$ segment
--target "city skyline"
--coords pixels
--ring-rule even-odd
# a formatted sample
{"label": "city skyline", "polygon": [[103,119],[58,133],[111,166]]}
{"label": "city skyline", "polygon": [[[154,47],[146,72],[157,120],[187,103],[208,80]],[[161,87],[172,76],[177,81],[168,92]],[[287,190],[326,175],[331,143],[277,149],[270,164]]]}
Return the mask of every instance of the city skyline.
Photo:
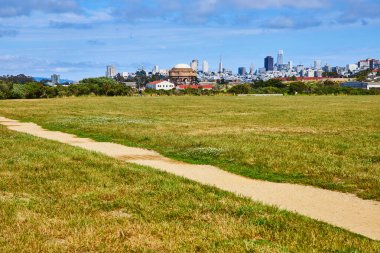
{"label": "city skyline", "polygon": [[[263,67],[263,59],[270,54],[276,61],[279,49],[284,50],[283,63],[290,61],[295,65],[313,66],[315,59],[321,60],[322,67],[326,62],[333,66],[343,66],[368,58],[380,58],[380,47],[377,42],[380,37],[376,32],[380,19],[377,14],[380,10],[380,2],[372,0],[350,1],[326,1],[322,0],[302,1],[249,1],[220,1],[216,0],[202,1],[120,1],[122,0],[89,2],[80,0],[54,1],[42,0],[38,6],[30,0],[26,0],[21,3],[2,1],[0,36],[0,74],[18,74],[23,73],[33,76],[49,76],[54,73],[70,79],[77,80],[87,77],[104,75],[104,66],[113,65],[120,71],[133,71],[142,66],[150,70],[157,64],[162,69],[169,69],[178,63],[188,63],[195,59],[199,59],[198,68],[203,60],[207,60],[210,71],[217,71],[221,54],[224,67],[235,71],[242,66],[248,68],[254,63],[256,69]],[[358,8],[364,5],[368,8]]]}

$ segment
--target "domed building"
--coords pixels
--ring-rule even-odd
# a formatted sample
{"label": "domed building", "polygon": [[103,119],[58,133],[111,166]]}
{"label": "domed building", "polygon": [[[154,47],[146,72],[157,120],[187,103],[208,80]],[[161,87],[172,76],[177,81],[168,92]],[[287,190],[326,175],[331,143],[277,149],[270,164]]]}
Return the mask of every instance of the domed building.
{"label": "domed building", "polygon": [[197,74],[189,65],[185,64],[177,64],[169,71],[169,75],[170,81],[176,85],[187,84],[195,84],[197,80]]}

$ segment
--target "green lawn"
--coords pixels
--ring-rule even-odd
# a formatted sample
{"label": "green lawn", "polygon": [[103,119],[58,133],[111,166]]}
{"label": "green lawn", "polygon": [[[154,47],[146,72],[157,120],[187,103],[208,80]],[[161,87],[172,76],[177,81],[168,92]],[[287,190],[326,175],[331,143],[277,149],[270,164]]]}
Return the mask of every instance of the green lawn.
{"label": "green lawn", "polygon": [[77,148],[10,131],[0,125],[0,252],[182,252],[241,252],[245,251],[258,252],[380,252],[380,243],[362,237],[317,221],[256,203],[210,187],[202,186],[193,182],[147,168],[129,164]]}
{"label": "green lawn", "polygon": [[380,200],[380,96],[302,96],[272,97],[187,97],[108,97],[70,98],[44,100],[0,101],[0,115],[15,119],[35,122],[48,129],[59,130],[93,138],[99,141],[111,141],[131,146],[150,148],[170,157],[195,163],[204,163],[218,166],[223,169],[249,177],[279,182],[288,182],[312,185],[324,188],[353,193],[363,198]]}

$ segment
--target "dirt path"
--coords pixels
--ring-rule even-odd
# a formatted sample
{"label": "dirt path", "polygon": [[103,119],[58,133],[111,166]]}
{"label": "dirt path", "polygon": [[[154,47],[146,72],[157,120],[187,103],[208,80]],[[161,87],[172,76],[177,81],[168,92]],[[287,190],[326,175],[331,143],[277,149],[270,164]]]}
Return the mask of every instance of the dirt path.
{"label": "dirt path", "polygon": [[265,204],[273,205],[286,210],[291,211],[319,220],[323,221],[365,236],[375,240],[380,240],[380,202],[368,200],[362,200],[354,195],[337,192],[306,186],[283,183],[275,183],[245,178],[222,170],[212,166],[204,165],[193,165],[168,159],[153,151],[137,148],[132,148],[117,144],[96,142],[90,139],[80,138],[70,134],[45,130],[33,123],[21,123],[17,121],[0,117],[0,124],[7,126],[11,130],[16,131],[47,139],[52,140],[93,151],[99,152],[108,156],[123,160],[129,162],[150,167],[190,179],[205,184],[215,186],[221,189],[235,193],[242,196],[248,197],[255,201],[259,201]]}

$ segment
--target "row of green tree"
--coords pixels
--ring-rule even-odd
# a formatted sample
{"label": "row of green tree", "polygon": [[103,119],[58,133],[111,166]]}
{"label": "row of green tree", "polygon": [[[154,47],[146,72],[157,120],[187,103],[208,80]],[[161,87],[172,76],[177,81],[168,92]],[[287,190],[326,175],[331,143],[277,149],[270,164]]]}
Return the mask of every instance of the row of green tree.
{"label": "row of green tree", "polygon": [[327,95],[332,94],[339,95],[337,94],[354,95],[380,95],[380,90],[376,89],[367,90],[365,89],[358,89],[347,87],[342,87],[339,83],[328,80],[317,82],[293,82],[285,83],[280,80],[274,79],[266,81],[258,81],[254,83],[250,84],[243,84],[234,86],[228,90],[229,93],[238,94],[286,94],[290,95],[301,94],[306,94]]}
{"label": "row of green tree", "polygon": [[98,95],[96,96],[125,96],[132,95],[136,92],[131,88],[112,79],[106,78],[89,78],[81,81],[77,84],[68,85],[68,86],[59,85],[52,87],[46,86],[41,83],[31,81],[23,83],[16,83],[8,81],[0,81],[0,99],[20,99],[47,98],[71,96]]}
{"label": "row of green tree", "polygon": [[237,85],[230,87],[226,85],[218,85],[212,90],[208,90],[196,89],[160,91],[146,89],[142,94],[136,89],[128,87],[124,84],[113,79],[105,78],[91,78],[85,79],[76,84],[66,86],[62,85],[58,85],[53,87],[43,85],[42,83],[34,82],[22,76],[18,79],[13,77],[8,77],[0,81],[0,99],[27,99],[46,98],[93,95],[98,96],[131,96],[139,94],[144,95],[214,95],[227,93],[232,94],[287,94],[291,95],[298,94],[319,94],[317,95],[332,94],[363,95],[375,95],[380,94],[380,90],[370,90],[341,87],[339,83],[330,81],[318,82],[293,82],[285,83],[280,80],[274,79],[266,81],[257,81],[253,83]]}

